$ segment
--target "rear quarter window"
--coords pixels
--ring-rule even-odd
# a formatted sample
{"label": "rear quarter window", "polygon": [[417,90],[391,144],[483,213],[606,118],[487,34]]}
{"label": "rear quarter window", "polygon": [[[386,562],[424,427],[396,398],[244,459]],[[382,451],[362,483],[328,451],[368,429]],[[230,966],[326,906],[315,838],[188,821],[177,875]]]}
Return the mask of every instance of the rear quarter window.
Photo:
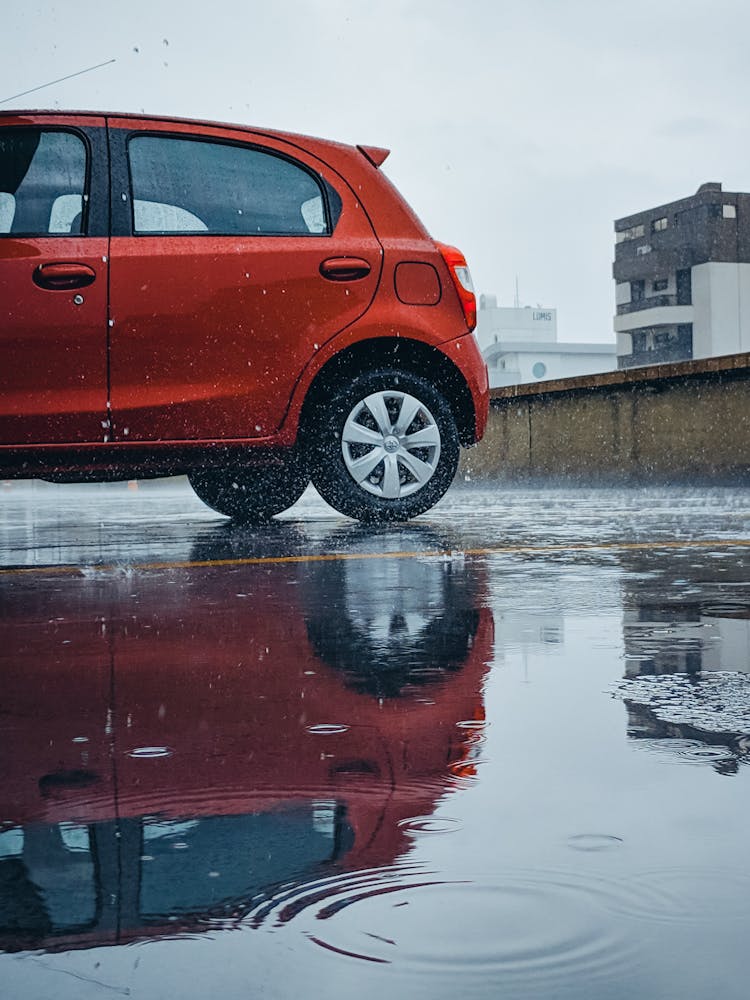
{"label": "rear quarter window", "polygon": [[222,235],[325,235],[331,232],[330,198],[326,186],[306,168],[284,157],[251,147],[187,138],[145,135],[131,137],[128,148],[133,204],[133,231],[139,234],[192,233]]}

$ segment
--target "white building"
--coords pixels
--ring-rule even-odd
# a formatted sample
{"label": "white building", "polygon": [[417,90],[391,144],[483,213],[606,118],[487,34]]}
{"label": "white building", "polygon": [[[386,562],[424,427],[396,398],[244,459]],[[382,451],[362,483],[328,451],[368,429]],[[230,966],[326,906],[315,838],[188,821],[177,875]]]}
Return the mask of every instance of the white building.
{"label": "white building", "polygon": [[496,387],[577,376],[611,370],[616,367],[616,343],[571,343],[558,341],[556,309],[543,307],[499,307],[495,295],[480,295],[479,300],[477,331],[478,341],[489,370],[491,387]]}

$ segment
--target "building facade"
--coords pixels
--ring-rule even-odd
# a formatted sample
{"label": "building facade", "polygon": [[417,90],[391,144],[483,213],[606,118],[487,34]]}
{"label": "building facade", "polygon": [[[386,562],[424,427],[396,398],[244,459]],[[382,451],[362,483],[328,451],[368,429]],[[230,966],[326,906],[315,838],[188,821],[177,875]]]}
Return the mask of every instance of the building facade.
{"label": "building facade", "polygon": [[591,374],[613,369],[616,365],[616,347],[614,343],[571,343],[557,341],[557,317],[555,308],[537,307],[499,307],[495,295],[480,295],[476,332],[482,353],[488,366],[491,387],[497,387]]}
{"label": "building facade", "polygon": [[619,368],[732,354],[750,350],[750,194],[723,192],[721,183],[706,183],[692,196],[616,220],[615,225],[616,242],[613,275],[615,280],[617,352]]}

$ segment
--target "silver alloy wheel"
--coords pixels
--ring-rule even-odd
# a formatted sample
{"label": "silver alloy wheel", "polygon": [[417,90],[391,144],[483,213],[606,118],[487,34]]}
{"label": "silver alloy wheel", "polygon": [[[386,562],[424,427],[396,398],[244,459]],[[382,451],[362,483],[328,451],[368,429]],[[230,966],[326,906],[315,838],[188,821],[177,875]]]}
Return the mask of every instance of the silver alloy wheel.
{"label": "silver alloy wheel", "polygon": [[441,435],[436,420],[430,411],[419,399],[403,391],[383,390],[369,395],[355,405],[346,420],[342,436],[342,453],[347,470],[359,487],[375,496],[388,499],[401,499],[417,492],[429,482],[438,467],[441,451]]}

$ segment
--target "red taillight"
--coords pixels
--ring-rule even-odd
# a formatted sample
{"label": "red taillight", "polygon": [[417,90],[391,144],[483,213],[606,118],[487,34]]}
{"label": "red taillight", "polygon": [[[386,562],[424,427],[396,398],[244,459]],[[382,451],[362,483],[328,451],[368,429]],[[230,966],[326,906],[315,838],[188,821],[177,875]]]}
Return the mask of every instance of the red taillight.
{"label": "red taillight", "polygon": [[471,332],[475,328],[477,319],[476,301],[470,272],[465,257],[457,248],[440,243],[436,244],[449,270],[458,294],[463,310],[468,328]]}

